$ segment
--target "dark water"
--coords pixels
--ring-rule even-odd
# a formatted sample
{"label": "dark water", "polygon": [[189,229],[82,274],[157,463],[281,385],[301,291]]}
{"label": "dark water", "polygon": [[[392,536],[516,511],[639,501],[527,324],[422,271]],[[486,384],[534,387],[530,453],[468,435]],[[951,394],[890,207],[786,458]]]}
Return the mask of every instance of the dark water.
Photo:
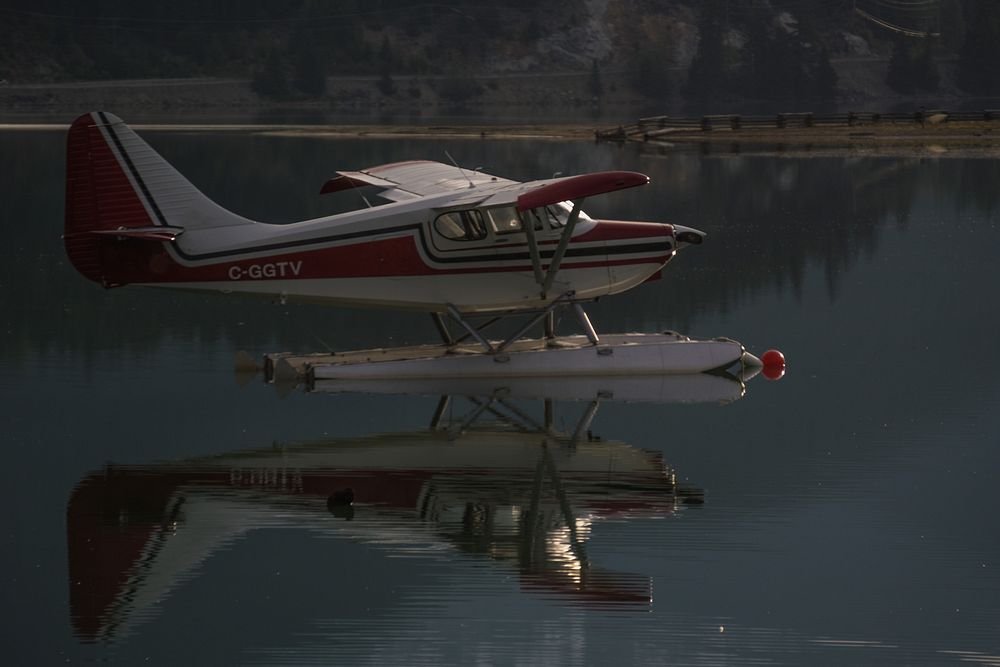
{"label": "dark water", "polygon": [[2,598],[0,649],[9,665],[102,662],[169,664],[552,664],[1000,664],[1000,572],[997,338],[1000,229],[1000,162],[987,159],[652,155],[630,148],[541,142],[344,141],[182,133],[149,134],[150,141],[210,195],[245,215],[276,221],[316,215],[356,203],[314,194],[331,171],[451,153],[463,164],[519,179],[603,169],[632,169],[650,174],[654,185],[593,200],[587,211],[610,217],[672,221],[709,231],[707,244],[683,252],[660,280],[588,309],[599,331],[677,329],[696,336],[733,336],[757,352],[777,346],[790,361],[784,380],[715,388],[725,403],[601,403],[555,403],[547,420],[541,402],[455,398],[439,411],[439,397],[279,393],[258,380],[242,387],[230,371],[235,351],[315,350],[434,340],[426,317],[132,289],[104,291],[72,272],[61,248],[63,136],[53,133],[0,133],[2,223],[0,383],[4,418]]}

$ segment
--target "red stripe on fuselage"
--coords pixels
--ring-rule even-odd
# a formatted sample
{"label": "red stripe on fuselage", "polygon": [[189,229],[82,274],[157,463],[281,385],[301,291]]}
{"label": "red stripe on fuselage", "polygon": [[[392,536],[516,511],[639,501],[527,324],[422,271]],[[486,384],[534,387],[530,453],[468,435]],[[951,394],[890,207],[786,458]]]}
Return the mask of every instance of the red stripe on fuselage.
{"label": "red stripe on fuselage", "polygon": [[[502,266],[503,257],[459,268],[435,268],[423,263],[410,237],[376,242],[379,248],[372,248],[372,242],[306,252],[292,253],[198,267],[183,267],[173,262],[164,252],[148,253],[144,262],[134,254],[121,257],[121,269],[127,260],[132,271],[122,271],[114,276],[117,283],[159,282],[233,282],[251,280],[272,280],[366,278],[520,272],[532,272],[530,262]],[[665,264],[672,256],[667,252],[660,255],[625,258],[610,261],[601,257],[579,261],[565,260],[560,270],[641,264]],[[379,254],[379,250],[392,250],[392,255]],[[542,262],[542,268],[547,269],[550,263]],[[122,241],[136,245],[141,242]],[[145,250],[139,246],[134,252]]]}

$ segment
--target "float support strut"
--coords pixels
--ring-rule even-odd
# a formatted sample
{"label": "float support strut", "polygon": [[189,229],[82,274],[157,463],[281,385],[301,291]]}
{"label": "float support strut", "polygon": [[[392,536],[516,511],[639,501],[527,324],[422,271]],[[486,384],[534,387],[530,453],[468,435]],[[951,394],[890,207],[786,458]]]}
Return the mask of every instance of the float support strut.
{"label": "float support strut", "polygon": [[536,316],[532,318],[520,329],[501,344],[496,351],[502,351],[519,339],[541,320],[546,320],[546,337],[548,337],[549,330],[548,323],[552,317],[555,310],[564,305],[566,300],[571,297],[571,293],[567,293],[562,295],[549,304],[540,312]]}
{"label": "float support strut", "polygon": [[460,313],[454,305],[448,303],[447,308],[449,315],[471,335],[479,344],[483,346],[486,352],[491,353],[495,352],[493,346],[470,324],[462,317]]}
{"label": "float support strut", "polygon": [[450,347],[455,345],[455,341],[447,327],[447,326],[440,314],[436,312],[432,312],[431,315],[438,332],[446,346]]}
{"label": "float support strut", "polygon": [[582,327],[583,327],[588,338],[592,344],[596,345],[600,342],[596,332],[591,323],[588,316],[579,303],[574,303],[573,306]]}

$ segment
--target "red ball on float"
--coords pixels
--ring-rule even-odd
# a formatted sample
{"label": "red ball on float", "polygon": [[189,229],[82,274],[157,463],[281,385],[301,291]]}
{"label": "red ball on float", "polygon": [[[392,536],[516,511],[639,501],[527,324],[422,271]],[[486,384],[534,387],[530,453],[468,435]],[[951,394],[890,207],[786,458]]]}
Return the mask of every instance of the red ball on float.
{"label": "red ball on float", "polygon": [[761,357],[761,361],[765,367],[770,366],[774,366],[785,367],[785,359],[783,354],[779,350],[771,349],[765,352]]}
{"label": "red ball on float", "polygon": [[785,359],[783,354],[778,350],[774,349],[770,349],[761,356],[761,361],[763,364],[762,375],[769,380],[775,380],[779,379],[784,375],[785,369]]}

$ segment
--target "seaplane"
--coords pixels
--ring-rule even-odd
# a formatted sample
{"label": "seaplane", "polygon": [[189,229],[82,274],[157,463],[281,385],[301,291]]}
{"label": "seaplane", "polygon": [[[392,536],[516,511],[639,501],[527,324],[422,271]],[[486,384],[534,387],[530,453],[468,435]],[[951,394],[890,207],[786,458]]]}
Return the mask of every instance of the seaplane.
{"label": "seaplane", "polygon": [[[626,171],[610,171],[521,182],[434,161],[409,161],[338,172],[321,186],[321,194],[371,186],[386,203],[285,225],[257,222],[225,209],[202,193],[114,114],[98,110],[78,117],[68,131],[64,244],[71,263],[85,277],[109,289],[129,285],[267,296],[284,303],[298,301],[428,312],[434,321],[442,344],[364,351],[309,359],[295,368],[315,378],[537,376],[655,373],[696,373],[739,366],[760,367],[761,361],[730,339],[696,340],[675,333],[598,335],[583,305],[656,279],[681,248],[703,243],[704,232],[677,224],[593,219],[581,207],[588,198],[648,184],[647,175]],[[556,314],[566,309],[574,315],[584,335],[556,336]],[[487,337],[486,328],[517,316],[519,326],[499,340]],[[530,329],[543,326],[543,338],[527,339]]]}

